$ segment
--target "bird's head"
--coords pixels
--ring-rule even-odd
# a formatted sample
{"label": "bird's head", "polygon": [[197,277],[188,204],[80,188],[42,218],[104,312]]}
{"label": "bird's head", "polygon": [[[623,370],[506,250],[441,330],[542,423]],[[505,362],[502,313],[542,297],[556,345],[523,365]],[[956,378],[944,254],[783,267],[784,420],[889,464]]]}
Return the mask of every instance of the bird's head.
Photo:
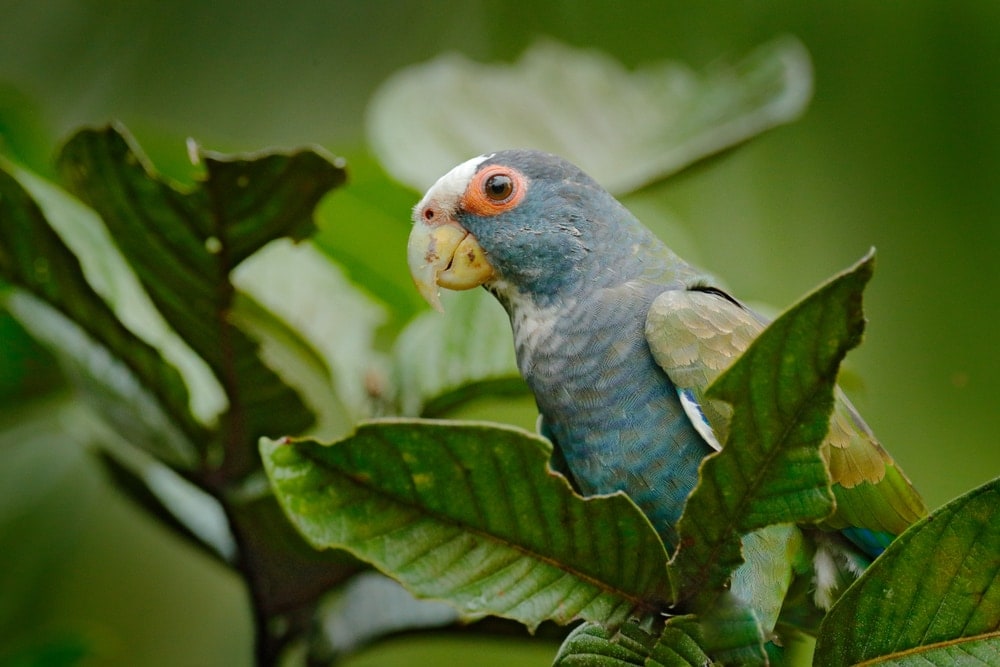
{"label": "bird's head", "polygon": [[530,150],[510,150],[477,157],[460,164],[438,180],[413,210],[414,225],[408,243],[408,265],[419,291],[430,304],[441,311],[438,287],[459,290],[484,285],[502,297],[514,290],[541,302],[589,277],[592,251],[605,245],[618,222],[631,217],[614,198],[578,168],[557,156]]}

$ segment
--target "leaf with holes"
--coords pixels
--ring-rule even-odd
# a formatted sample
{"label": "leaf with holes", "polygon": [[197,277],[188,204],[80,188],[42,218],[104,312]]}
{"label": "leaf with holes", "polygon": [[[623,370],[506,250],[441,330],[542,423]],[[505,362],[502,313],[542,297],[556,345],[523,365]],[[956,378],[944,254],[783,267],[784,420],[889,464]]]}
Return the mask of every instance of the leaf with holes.
{"label": "leaf with holes", "polygon": [[482,424],[412,420],[387,420],[364,423],[352,436],[329,447],[309,440],[261,441],[262,454],[273,489],[289,518],[316,548],[345,548],[397,580],[418,596],[448,600],[468,616],[495,615],[515,619],[533,628],[547,619],[563,623],[579,618],[614,626],[634,614],[656,612],[670,597],[665,550],[654,530],[635,505],[623,494],[584,499],[573,492],[565,478],[546,469],[552,447],[543,439],[517,429]]}

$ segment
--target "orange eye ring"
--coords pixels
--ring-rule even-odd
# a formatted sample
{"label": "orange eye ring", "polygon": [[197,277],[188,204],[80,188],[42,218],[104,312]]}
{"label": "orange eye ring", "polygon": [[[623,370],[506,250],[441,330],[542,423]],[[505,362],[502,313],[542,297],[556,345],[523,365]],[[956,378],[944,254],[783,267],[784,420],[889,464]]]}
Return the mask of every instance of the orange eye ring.
{"label": "orange eye ring", "polygon": [[493,216],[510,210],[518,205],[524,198],[527,188],[527,179],[519,171],[513,168],[497,165],[486,168],[474,175],[461,201],[462,208],[472,214],[483,216]]}

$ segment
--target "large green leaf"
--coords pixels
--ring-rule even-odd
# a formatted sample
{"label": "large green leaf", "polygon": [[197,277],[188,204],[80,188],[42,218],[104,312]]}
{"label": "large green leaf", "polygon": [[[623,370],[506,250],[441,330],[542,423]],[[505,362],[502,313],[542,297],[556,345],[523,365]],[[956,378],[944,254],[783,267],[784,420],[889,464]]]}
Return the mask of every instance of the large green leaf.
{"label": "large green leaf", "polygon": [[813,292],[774,321],[749,348],[708,390],[708,396],[730,402],[734,407],[729,437],[722,451],[707,458],[701,467],[699,483],[689,498],[678,527],[681,546],[671,564],[671,574],[682,599],[694,599],[697,605],[710,602],[725,586],[734,569],[742,563],[740,536],[774,524],[819,521],[833,510],[833,498],[819,446],[826,433],[839,363],[848,350],[859,342],[864,324],[860,296],[873,271],[873,258],[871,254],[855,266]]}
{"label": "large green leaf", "polygon": [[817,665],[846,665],[869,661],[873,664],[1000,665],[1000,480],[995,480],[945,505],[898,537],[854,585],[848,589],[823,621],[815,652]]}
{"label": "large green leaf", "polygon": [[[360,387],[380,313],[312,246],[290,242],[312,231],[311,213],[320,196],[343,181],[343,168],[316,152],[229,157],[198,153],[206,172],[193,189],[181,189],[156,174],[119,128],[83,131],[67,144],[58,164],[79,195],[96,208],[99,216],[60,190],[12,164],[0,177],[0,274],[15,287],[3,293],[8,309],[59,355],[79,395],[98,408],[102,419],[88,435],[104,449],[106,467],[119,487],[165,525],[205,546],[247,575],[259,619],[290,611],[297,632],[321,594],[363,566],[343,552],[316,553],[288,524],[260,476],[253,494],[253,475],[242,485],[235,481],[257,465],[256,436],[303,429],[316,415],[324,436],[342,436],[365,410]],[[227,458],[218,458],[220,442]]]}
{"label": "large green leaf", "polygon": [[[42,212],[44,222],[55,231],[59,239],[74,256],[89,287],[101,297],[124,326],[157,352],[180,373],[188,392],[190,410],[201,423],[212,423],[224,408],[226,400],[223,390],[207,365],[167,323],[150,299],[131,266],[118,249],[109,231],[97,214],[63,189],[16,165],[10,164],[5,167],[33,199]],[[126,349],[117,351],[118,356],[125,354]],[[39,258],[50,262],[56,257]]]}
{"label": "large green leaf", "polygon": [[866,661],[865,665],[884,667],[996,667],[1000,662],[1000,631],[979,637],[945,642]]}
{"label": "large green leaf", "polygon": [[548,619],[563,623],[579,618],[616,626],[632,614],[656,611],[670,596],[664,547],[646,518],[624,494],[583,499],[577,495],[563,477],[546,469],[551,450],[547,441],[517,429],[480,424],[389,419],[361,425],[352,437],[328,447],[309,440],[262,441],[262,453],[271,483],[289,518],[314,546],[346,548],[399,581],[418,596],[445,599],[470,616],[490,614],[511,618],[533,627]]}
{"label": "large green leaf", "polygon": [[[6,170],[0,173],[0,276],[20,289],[6,294],[4,303],[33,334],[55,350],[76,378],[87,385],[86,398],[137,445],[179,467],[193,467],[197,461],[197,450],[208,441],[207,431],[190,415],[187,386],[177,371],[158,350],[127,328],[88,281],[80,261],[54,230],[30,194]],[[44,193],[51,202],[66,198],[50,188]],[[71,208],[68,219],[84,226]]]}
{"label": "large green leaf", "polygon": [[452,53],[399,72],[380,88],[369,107],[368,132],[374,150],[392,176],[422,192],[451,167],[476,155],[505,148],[532,147],[560,154],[584,169],[614,194],[627,193],[798,116],[811,96],[811,70],[807,53],[799,43],[787,37],[763,46],[732,67],[717,67],[702,76],[675,62],[656,63],[631,71],[607,56],[592,50],[578,50],[553,42],[541,42],[532,47],[514,65],[479,64]]}
{"label": "large green leaf", "polygon": [[296,393],[257,356],[257,343],[227,319],[236,294],[229,272],[265,244],[284,235],[299,240],[313,231],[312,210],[324,193],[345,181],[343,169],[315,151],[235,157],[198,152],[206,173],[193,189],[184,191],[157,175],[128,137],[115,126],[97,130],[82,130],[65,145],[58,161],[59,170],[75,193],[98,212],[152,300],[169,324],[207,364],[223,387],[229,404],[220,423],[227,467],[238,474],[253,467],[250,443],[265,433],[299,432],[314,418]]}

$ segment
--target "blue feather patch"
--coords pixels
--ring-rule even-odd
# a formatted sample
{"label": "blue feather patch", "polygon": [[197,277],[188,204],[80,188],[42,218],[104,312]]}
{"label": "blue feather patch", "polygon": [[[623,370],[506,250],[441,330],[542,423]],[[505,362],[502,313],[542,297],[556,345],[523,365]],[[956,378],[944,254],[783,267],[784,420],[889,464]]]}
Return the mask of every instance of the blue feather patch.
{"label": "blue feather patch", "polygon": [[874,558],[881,554],[888,546],[894,538],[892,534],[882,531],[875,531],[863,528],[855,527],[849,527],[841,530],[840,532],[868,555]]}

